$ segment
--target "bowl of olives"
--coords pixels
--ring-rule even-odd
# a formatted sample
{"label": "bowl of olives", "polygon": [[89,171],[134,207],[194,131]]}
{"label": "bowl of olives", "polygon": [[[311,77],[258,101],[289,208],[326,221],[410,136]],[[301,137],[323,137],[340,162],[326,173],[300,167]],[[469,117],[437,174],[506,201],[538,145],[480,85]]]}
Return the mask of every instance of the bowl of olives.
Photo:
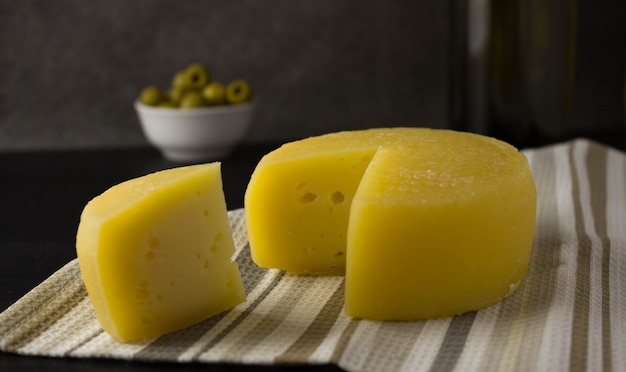
{"label": "bowl of olives", "polygon": [[162,90],[154,86],[145,87],[136,101],[135,106],[143,132],[149,142],[160,150],[166,159],[178,162],[189,162],[218,160],[229,155],[246,133],[251,123],[254,106],[252,87],[244,80],[235,80],[225,84],[212,80],[210,70],[200,64],[193,64],[185,69],[176,73],[168,90]]}

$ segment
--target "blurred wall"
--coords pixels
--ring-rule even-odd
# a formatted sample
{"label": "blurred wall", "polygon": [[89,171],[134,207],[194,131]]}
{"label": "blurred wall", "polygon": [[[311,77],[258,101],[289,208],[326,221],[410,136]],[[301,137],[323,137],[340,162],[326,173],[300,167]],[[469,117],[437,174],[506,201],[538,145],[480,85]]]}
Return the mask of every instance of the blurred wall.
{"label": "blurred wall", "polygon": [[[193,62],[202,62],[212,69],[216,80],[247,79],[255,89],[258,105],[253,127],[245,142],[280,142],[331,131],[393,125],[429,126],[439,128],[447,126],[449,6],[447,1],[383,0],[340,1],[324,0],[248,0],[170,1],[0,0],[0,151],[42,148],[73,148],[131,146],[145,143],[132,104],[142,88],[152,84],[168,88],[173,73]],[[578,49],[576,110],[585,121],[576,125],[581,133],[589,130],[614,131],[625,127],[623,107],[625,34],[622,2],[605,0],[593,3],[587,0],[581,6],[581,45]]]}
{"label": "blurred wall", "polygon": [[132,103],[143,87],[150,84],[168,88],[173,73],[193,62],[203,62],[212,69],[215,79],[225,81],[241,77],[250,81],[258,98],[258,110],[247,142],[280,141],[336,130],[396,124],[417,124],[440,127],[445,123],[446,2],[402,0],[391,2],[380,0],[353,1],[307,0],[230,1],[226,0],[197,1],[55,0],[2,1],[0,7],[0,148],[115,146],[134,145],[144,141]]}

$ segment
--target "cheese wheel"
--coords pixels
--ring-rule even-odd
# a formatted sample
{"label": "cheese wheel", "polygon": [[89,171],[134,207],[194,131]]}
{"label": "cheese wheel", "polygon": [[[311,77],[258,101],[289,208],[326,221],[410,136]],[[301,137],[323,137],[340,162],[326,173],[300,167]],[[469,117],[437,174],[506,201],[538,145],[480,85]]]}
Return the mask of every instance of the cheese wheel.
{"label": "cheese wheel", "polygon": [[125,342],[154,337],[186,327],[233,307],[246,300],[238,265],[232,259],[235,249],[223,194],[219,162],[164,170],[116,185],[90,201],[83,210],[78,228],[76,245],[79,264],[88,294],[102,328],[116,339]]}
{"label": "cheese wheel", "polygon": [[420,128],[387,128],[334,133],[288,143],[263,157],[252,175],[245,197],[246,218],[252,258],[258,265],[304,274],[327,275],[345,275],[345,306],[347,314],[353,317],[380,320],[407,320],[433,318],[458,314],[490,305],[511,294],[523,279],[527,269],[535,226],[536,190],[526,157],[509,144],[489,137],[455,131]]}

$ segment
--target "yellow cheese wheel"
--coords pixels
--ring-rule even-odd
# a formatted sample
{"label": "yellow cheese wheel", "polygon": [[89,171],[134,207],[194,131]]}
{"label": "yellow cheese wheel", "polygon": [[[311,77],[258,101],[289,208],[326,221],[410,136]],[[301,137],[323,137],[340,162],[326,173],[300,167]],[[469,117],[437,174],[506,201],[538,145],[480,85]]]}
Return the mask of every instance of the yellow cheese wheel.
{"label": "yellow cheese wheel", "polygon": [[111,336],[121,341],[132,341],[154,337],[186,327],[233,307],[246,300],[238,266],[232,259],[235,249],[229,224],[222,186],[219,162],[165,170],[124,182],[109,189],[89,202],[83,210],[78,228],[76,246],[80,270],[100,324]]}
{"label": "yellow cheese wheel", "polygon": [[345,304],[347,314],[354,317],[378,320],[410,320],[448,316],[482,308],[498,301],[514,291],[525,276],[530,254],[535,226],[536,190],[526,157],[509,144],[484,136],[454,131],[419,128],[388,128],[334,133],[288,143],[268,154],[260,161],[251,178],[245,197],[246,216],[252,257],[258,265],[304,274],[329,275],[346,275]]}

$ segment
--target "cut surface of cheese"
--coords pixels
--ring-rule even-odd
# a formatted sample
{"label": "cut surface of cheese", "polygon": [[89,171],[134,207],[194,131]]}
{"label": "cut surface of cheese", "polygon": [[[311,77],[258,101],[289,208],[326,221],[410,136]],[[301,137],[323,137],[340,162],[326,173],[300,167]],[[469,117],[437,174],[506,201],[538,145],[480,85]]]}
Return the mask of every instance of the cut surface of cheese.
{"label": "cut surface of cheese", "polygon": [[76,246],[80,269],[90,299],[102,328],[117,340],[126,342],[155,337],[195,324],[245,301],[245,294],[238,266],[232,259],[235,249],[229,223],[222,185],[219,162],[168,169],[127,181],[112,187],[89,202],[83,210],[78,228]]}
{"label": "cut surface of cheese", "polygon": [[249,240],[253,260],[262,267],[271,267],[302,274],[346,275],[345,306],[347,314],[353,317],[377,320],[409,320],[442,317],[479,309],[497,302],[512,292],[524,278],[529,260],[535,226],[536,190],[526,157],[510,145],[496,139],[469,133],[421,128],[384,128],[328,134],[288,143],[268,154],[258,163],[246,191],[245,206]]}

